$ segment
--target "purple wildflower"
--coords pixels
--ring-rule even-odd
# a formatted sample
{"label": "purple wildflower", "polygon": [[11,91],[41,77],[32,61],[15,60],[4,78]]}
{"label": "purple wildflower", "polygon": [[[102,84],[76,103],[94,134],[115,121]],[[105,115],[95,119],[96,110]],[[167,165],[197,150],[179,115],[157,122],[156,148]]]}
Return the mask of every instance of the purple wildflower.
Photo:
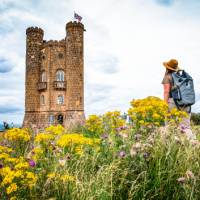
{"label": "purple wildflower", "polygon": [[122,130],[126,130],[128,128],[126,126],[122,126],[117,128],[114,130],[118,131],[118,132]]}
{"label": "purple wildflower", "polygon": [[125,151],[120,151],[118,155],[121,159],[122,158],[126,156],[126,155]]}
{"label": "purple wildflower", "polygon": [[122,126],[121,125],[120,130],[126,130],[128,128],[126,126]]}
{"label": "purple wildflower", "polygon": [[29,160],[29,164],[31,167],[35,167],[36,165],[36,164],[34,160]]}
{"label": "purple wildflower", "polygon": [[143,156],[146,160],[150,155],[148,152],[144,152]]}
{"label": "purple wildflower", "polygon": [[190,128],[184,124],[182,124],[181,123],[180,128],[181,133],[185,133],[186,131],[186,129]]}
{"label": "purple wildflower", "polygon": [[122,129],[119,127],[114,130],[119,131]]}
{"label": "purple wildflower", "polygon": [[103,139],[107,139],[108,138],[108,134],[106,133],[105,133],[101,135],[102,140]]}

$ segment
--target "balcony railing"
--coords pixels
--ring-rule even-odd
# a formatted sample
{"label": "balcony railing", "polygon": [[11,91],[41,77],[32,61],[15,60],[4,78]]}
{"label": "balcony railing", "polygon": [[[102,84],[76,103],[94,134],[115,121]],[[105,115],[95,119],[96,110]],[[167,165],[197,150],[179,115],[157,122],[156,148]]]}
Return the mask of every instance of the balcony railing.
{"label": "balcony railing", "polygon": [[38,89],[39,91],[44,90],[48,89],[47,88],[47,82],[39,82],[38,85]]}
{"label": "balcony railing", "polygon": [[54,89],[63,90],[67,89],[66,88],[66,82],[64,81],[54,81]]}

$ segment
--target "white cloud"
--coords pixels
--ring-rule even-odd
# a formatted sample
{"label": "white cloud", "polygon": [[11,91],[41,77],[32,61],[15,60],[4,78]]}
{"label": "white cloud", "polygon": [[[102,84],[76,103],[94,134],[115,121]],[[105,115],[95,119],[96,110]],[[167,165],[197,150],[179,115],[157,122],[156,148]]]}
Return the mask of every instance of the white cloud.
{"label": "white cloud", "polygon": [[[87,114],[96,113],[102,113],[108,110],[116,109],[124,111],[129,107],[129,103],[132,98],[143,98],[147,96],[153,95],[162,97],[162,87],[161,82],[164,72],[164,68],[161,63],[172,58],[177,58],[181,66],[193,76],[198,100],[199,98],[200,90],[198,86],[200,84],[199,77],[200,37],[199,39],[200,31],[199,23],[200,17],[200,6],[199,1],[195,0],[189,2],[185,0],[175,0],[169,4],[159,4],[157,0],[127,0],[123,1],[115,0],[104,0],[100,1],[92,0],[63,0],[58,3],[52,0],[46,0],[38,1],[34,4],[26,1],[18,1],[11,0],[3,1],[5,6],[8,1],[12,6],[4,11],[0,18],[4,25],[8,24],[8,33],[1,33],[4,27],[0,26],[0,39],[2,43],[0,50],[0,57],[8,59],[15,66],[11,72],[7,73],[10,78],[10,82],[5,80],[0,73],[0,84],[4,83],[8,88],[6,92],[0,88],[1,99],[7,100],[9,95],[15,95],[20,101],[16,103],[20,108],[24,103],[24,91],[25,49],[25,28],[28,26],[41,26],[45,32],[45,39],[61,39],[65,37],[65,23],[72,19],[74,10],[81,15],[86,29],[85,36],[85,106]],[[200,112],[200,99],[194,107],[193,105],[193,110]],[[0,121],[9,116],[7,115],[0,115]],[[20,77],[21,80],[17,80],[15,76]],[[21,120],[23,116],[21,113]]]}

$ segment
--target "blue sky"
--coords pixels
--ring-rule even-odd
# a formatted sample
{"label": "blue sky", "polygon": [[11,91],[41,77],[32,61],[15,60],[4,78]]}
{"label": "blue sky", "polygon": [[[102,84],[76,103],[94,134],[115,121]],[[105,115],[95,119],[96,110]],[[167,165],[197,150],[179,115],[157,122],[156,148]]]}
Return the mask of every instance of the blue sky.
{"label": "blue sky", "polygon": [[58,1],[52,0],[0,0],[0,42],[1,40],[0,52],[0,122],[4,120],[22,123],[24,112],[24,101],[25,61],[25,31],[28,26],[40,26],[45,32],[44,36],[46,40],[59,40],[65,37],[65,24],[69,21],[73,20],[73,12],[75,11],[83,17],[83,22],[87,31],[85,33],[85,106],[86,114],[99,113],[116,109],[123,111],[127,110],[129,106],[129,102],[134,98],[143,98],[151,95],[162,97],[162,87],[161,82],[164,72],[164,68],[161,63],[175,57],[178,60],[181,66],[193,76],[197,95],[197,103],[193,107],[193,111],[200,112],[200,70],[199,66],[200,50],[200,0],[153,0],[103,0],[99,1],[95,0],[62,0]]}
{"label": "blue sky", "polygon": [[173,4],[174,2],[174,0],[157,0],[157,3],[164,4],[162,5],[168,6],[169,4],[169,6]]}

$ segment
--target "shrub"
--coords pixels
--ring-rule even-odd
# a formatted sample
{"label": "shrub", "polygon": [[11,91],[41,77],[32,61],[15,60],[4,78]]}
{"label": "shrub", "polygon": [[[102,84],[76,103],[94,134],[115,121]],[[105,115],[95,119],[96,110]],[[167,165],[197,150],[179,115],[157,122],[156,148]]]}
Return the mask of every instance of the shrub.
{"label": "shrub", "polygon": [[200,113],[192,113],[191,116],[191,120],[194,124],[195,125],[200,125]]}

